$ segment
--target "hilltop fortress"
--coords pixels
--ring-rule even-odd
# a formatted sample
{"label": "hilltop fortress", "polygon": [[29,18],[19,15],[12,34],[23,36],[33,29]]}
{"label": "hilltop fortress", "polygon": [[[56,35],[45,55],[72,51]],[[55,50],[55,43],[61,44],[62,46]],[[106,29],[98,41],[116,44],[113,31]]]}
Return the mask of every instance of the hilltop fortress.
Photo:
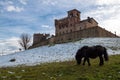
{"label": "hilltop fortress", "polygon": [[115,34],[111,33],[111,32],[104,29],[99,26],[97,21],[93,18],[88,17],[87,19],[83,20],[80,19],[80,14],[81,12],[76,9],[74,9],[67,12],[68,13],[67,17],[60,19],[55,19],[55,35],[50,36],[50,34],[42,34],[38,33],[33,35],[33,45],[31,46],[32,48],[53,43],[61,43],[68,42],[76,40],[80,40],[82,38],[97,37],[119,37],[115,35],[117,34]]}

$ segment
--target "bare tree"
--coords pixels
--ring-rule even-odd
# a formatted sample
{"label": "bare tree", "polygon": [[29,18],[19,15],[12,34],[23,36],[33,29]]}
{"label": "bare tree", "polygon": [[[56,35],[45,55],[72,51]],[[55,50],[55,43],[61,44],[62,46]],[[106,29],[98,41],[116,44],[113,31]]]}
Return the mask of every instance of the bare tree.
{"label": "bare tree", "polygon": [[21,48],[22,46],[24,50],[26,50],[30,47],[31,37],[29,34],[25,33],[23,33],[22,35],[21,33],[20,40],[18,41],[21,46]]}

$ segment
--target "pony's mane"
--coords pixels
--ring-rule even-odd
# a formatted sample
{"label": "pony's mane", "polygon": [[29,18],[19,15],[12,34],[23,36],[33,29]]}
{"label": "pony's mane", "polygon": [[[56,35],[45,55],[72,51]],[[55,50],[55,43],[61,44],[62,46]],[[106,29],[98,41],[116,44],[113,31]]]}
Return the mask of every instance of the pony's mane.
{"label": "pony's mane", "polygon": [[87,49],[88,47],[89,46],[84,46],[80,49]]}

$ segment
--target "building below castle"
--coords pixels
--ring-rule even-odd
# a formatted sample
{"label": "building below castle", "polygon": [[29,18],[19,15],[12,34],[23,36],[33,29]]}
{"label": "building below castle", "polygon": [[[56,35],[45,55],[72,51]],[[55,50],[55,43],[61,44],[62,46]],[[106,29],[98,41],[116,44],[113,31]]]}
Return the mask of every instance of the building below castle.
{"label": "building below castle", "polygon": [[81,12],[76,9],[74,9],[67,12],[68,13],[67,17],[60,19],[55,19],[55,36],[51,36],[51,38],[49,34],[34,34],[33,39],[33,47],[35,47],[45,45],[52,43],[62,43],[71,41],[76,40],[80,40],[82,38],[97,37],[119,37],[115,34],[111,33],[111,32],[104,29],[100,27],[99,27],[98,23],[95,19],[88,17],[87,19],[83,20],[80,19],[80,14]]}

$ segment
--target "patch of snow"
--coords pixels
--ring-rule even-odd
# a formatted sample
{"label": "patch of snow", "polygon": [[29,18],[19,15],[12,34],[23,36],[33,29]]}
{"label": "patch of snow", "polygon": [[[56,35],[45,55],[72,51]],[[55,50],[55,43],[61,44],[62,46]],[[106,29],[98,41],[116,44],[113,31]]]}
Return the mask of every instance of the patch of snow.
{"label": "patch of snow", "polygon": [[[16,66],[21,65],[35,65],[47,62],[56,62],[69,60],[74,59],[75,53],[76,55],[77,50],[83,46],[87,45],[90,46],[97,45],[101,45],[107,48],[108,53],[109,55],[120,54],[120,38],[87,38],[74,42],[67,43],[61,44],[56,44],[53,46],[44,46],[28,50],[20,52],[19,52],[12,54],[0,56],[0,67]],[[15,60],[17,61],[13,62],[8,61],[12,59],[17,59]]]}

